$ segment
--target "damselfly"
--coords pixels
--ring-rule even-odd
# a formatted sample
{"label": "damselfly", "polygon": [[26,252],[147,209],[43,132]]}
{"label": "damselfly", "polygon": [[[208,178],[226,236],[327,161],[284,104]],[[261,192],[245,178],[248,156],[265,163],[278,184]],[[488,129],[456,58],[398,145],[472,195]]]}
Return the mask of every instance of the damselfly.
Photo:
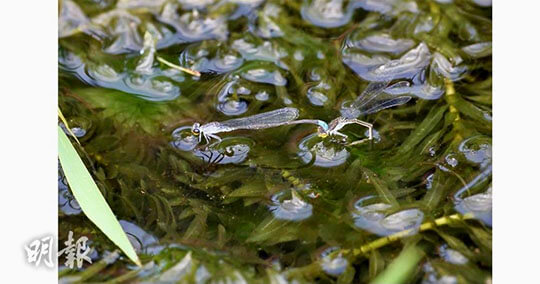
{"label": "damselfly", "polygon": [[[318,135],[323,138],[327,136],[340,136],[346,139],[349,137],[339,131],[348,124],[357,124],[368,128],[368,138],[353,142],[347,145],[355,145],[373,139],[373,124],[357,119],[357,117],[374,113],[389,108],[407,103],[412,98],[409,96],[395,96],[387,94],[383,91],[389,87],[391,80],[380,82],[371,82],[361,94],[353,101],[344,102],[341,109],[341,116],[334,119],[328,124],[320,120],[299,120],[294,122],[309,123],[318,124]],[[401,86],[409,82],[403,81],[390,86],[391,89],[395,86]]]}
{"label": "damselfly", "polygon": [[194,123],[191,130],[192,134],[199,137],[199,142],[201,142],[203,137],[204,137],[208,144],[212,138],[221,141],[221,138],[215,134],[244,129],[263,129],[275,127],[288,124],[296,119],[299,115],[298,109],[289,107],[283,108],[242,118],[233,119],[221,122],[212,122],[202,125],[199,123]]}

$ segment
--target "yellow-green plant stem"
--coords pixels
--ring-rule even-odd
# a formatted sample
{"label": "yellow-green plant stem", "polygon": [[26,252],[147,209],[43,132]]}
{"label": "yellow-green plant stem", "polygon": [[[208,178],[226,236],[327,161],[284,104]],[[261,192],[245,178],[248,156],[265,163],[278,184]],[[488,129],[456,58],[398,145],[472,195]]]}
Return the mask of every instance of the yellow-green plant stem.
{"label": "yellow-green plant stem", "polygon": [[[365,255],[371,251],[378,249],[403,238],[411,235],[417,229],[409,229],[384,237],[375,240],[371,242],[356,249],[346,249],[339,251],[344,254],[348,254],[352,253],[352,256],[357,257],[361,255]],[[418,230],[421,232],[435,228],[441,226],[450,224],[452,222],[467,220],[473,218],[473,214],[467,214],[463,215],[459,214],[452,214],[454,215],[445,216],[437,219],[431,222],[427,222],[422,224]]]}
{"label": "yellow-green plant stem", "polygon": [[446,78],[444,79],[446,91],[445,99],[449,106],[450,115],[451,114],[455,117],[452,123],[457,134],[454,140],[457,141],[462,141],[461,130],[463,129],[463,125],[461,121],[461,117],[459,111],[456,107],[455,104],[458,99],[453,82],[450,79]]}
{"label": "yellow-green plant stem", "polygon": [[180,66],[172,63],[159,56],[156,57],[158,61],[170,67],[181,71],[187,73],[191,75],[200,77],[201,76],[200,72],[186,68]]}
{"label": "yellow-green plant stem", "polygon": [[58,116],[59,116],[61,120],[64,124],[69,133],[76,141],[79,145],[81,145],[75,134],[72,132],[71,128],[68,123],[66,119],[60,109],[59,107],[58,109]]}
{"label": "yellow-green plant stem", "polygon": [[305,187],[305,184],[298,178],[292,175],[289,171],[285,170],[282,170],[281,173],[282,177],[286,179],[296,188],[299,189]]}

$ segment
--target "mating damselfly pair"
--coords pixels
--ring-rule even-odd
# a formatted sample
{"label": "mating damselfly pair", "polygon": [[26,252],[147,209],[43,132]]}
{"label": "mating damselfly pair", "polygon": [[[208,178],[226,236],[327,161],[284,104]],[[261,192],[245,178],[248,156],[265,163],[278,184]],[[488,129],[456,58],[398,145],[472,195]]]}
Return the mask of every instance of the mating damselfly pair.
{"label": "mating damselfly pair", "polygon": [[[199,144],[205,138],[207,145],[213,138],[221,142],[221,138],[216,134],[240,130],[254,130],[271,128],[285,125],[304,124],[312,124],[317,125],[317,132],[320,137],[335,136],[340,136],[346,140],[349,137],[339,131],[348,124],[357,124],[368,128],[368,138],[350,143],[348,145],[355,145],[373,139],[373,125],[367,122],[357,119],[357,117],[374,113],[381,110],[407,103],[412,98],[409,96],[395,96],[387,94],[383,91],[389,86],[390,81],[372,82],[366,88],[353,102],[344,102],[341,109],[341,115],[334,119],[329,123],[319,119],[302,119],[296,120],[300,115],[299,110],[292,107],[287,107],[246,117],[227,120],[222,122],[210,122],[202,125],[199,123],[194,123],[191,129],[192,134],[198,137]],[[399,82],[395,84],[401,84],[407,82]]]}

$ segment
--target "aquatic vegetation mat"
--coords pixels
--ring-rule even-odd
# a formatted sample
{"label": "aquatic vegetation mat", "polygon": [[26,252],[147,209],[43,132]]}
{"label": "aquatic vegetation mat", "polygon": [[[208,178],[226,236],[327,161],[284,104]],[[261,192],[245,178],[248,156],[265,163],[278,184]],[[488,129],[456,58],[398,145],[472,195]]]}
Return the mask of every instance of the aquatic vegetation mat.
{"label": "aquatic vegetation mat", "polygon": [[492,264],[492,118],[491,1],[470,0],[430,1],[384,0],[240,1],[226,0],[100,1],[62,0],[59,6],[59,108],[63,115],[58,126],[70,140],[143,265],[137,267],[82,211],[66,168],[59,168],[59,244],[67,240],[68,232],[89,238],[92,263],[75,270],[60,264],[59,280],[65,282],[283,283],[287,281],[303,283],[490,283]]}

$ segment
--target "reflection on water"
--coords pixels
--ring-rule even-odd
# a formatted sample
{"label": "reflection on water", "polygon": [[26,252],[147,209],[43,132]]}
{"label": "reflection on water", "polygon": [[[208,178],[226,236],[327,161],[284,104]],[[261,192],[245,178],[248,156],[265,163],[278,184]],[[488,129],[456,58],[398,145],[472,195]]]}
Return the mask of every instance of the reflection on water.
{"label": "reflection on water", "polygon": [[274,194],[271,198],[272,204],[269,206],[270,210],[276,219],[292,221],[299,221],[304,220],[312,216],[312,212],[313,206],[304,200],[296,193],[294,189],[284,191]]}
{"label": "reflection on water", "polygon": [[357,48],[357,49],[369,52],[375,52],[388,53],[397,55],[409,50],[415,45],[414,41],[410,39],[396,39],[392,38],[390,34],[384,33],[379,33],[363,37],[361,37],[365,34],[358,31],[352,34],[350,38],[348,39],[347,44],[349,48]]}
{"label": "reflection on water", "polygon": [[347,149],[340,145],[336,143],[331,143],[327,146],[323,141],[314,142],[321,139],[317,139],[317,133],[309,135],[303,139],[300,143],[298,147],[299,148],[298,155],[304,163],[310,163],[314,160],[314,165],[327,168],[331,167],[335,167],[341,165],[345,163],[350,154]]}
{"label": "reflection on water", "polygon": [[225,138],[220,142],[215,142],[209,145],[204,145],[205,141],[201,141],[201,148],[196,148],[199,144],[199,137],[192,134],[191,131],[191,126],[184,126],[178,128],[173,131],[171,145],[176,148],[182,151],[191,151],[196,156],[200,158],[207,163],[212,164],[235,164],[242,163],[247,157],[253,143],[249,139],[229,137]]}
{"label": "reflection on water", "polygon": [[199,141],[199,137],[196,136],[192,134],[191,130],[191,126],[184,126],[176,129],[172,132],[172,135],[173,141],[171,142],[172,146],[180,150],[185,151],[190,151],[192,150],[198,145]]}
{"label": "reflection on water", "polygon": [[454,193],[455,210],[463,214],[471,213],[477,219],[489,226],[492,226],[492,187],[490,186],[483,192],[478,193],[478,191],[471,192],[471,190],[478,186],[486,183],[490,180],[492,173],[492,153],[491,138],[485,136],[475,135],[462,141],[458,147],[459,154],[469,163],[478,167],[482,170],[472,178],[461,188]]}
{"label": "reflection on water", "polygon": [[328,274],[333,276],[337,276],[341,275],[345,271],[349,264],[348,260],[340,254],[338,254],[332,257],[330,254],[335,251],[340,249],[339,247],[330,247],[326,249],[321,253],[321,266],[324,271]]}
{"label": "reflection on water", "polygon": [[239,52],[246,61],[264,61],[271,62],[280,67],[284,69],[288,69],[285,63],[283,63],[281,59],[288,55],[287,51],[285,49],[279,48],[276,45],[269,41],[264,41],[260,44],[257,44],[254,39],[250,37],[243,38],[233,41],[231,48]]}
{"label": "reflection on water", "polygon": [[[458,213],[472,214],[476,219],[448,225],[440,230],[463,242],[475,254],[429,232],[417,237],[428,239],[436,250],[428,253],[423,261],[434,266],[415,276],[414,281],[428,283],[482,283],[486,281],[449,268],[477,267],[490,274],[490,251],[476,238],[467,237],[471,225],[489,235],[492,221],[491,58],[491,1],[421,0],[326,0],[278,1],[248,0],[155,0],[84,1],[62,0],[59,9],[59,106],[81,144],[77,149],[86,164],[138,252],[149,255],[141,259],[155,262],[153,271],[124,281],[140,282],[179,277],[202,282],[220,281],[255,283],[262,278],[295,282],[288,270],[307,265],[306,282],[366,282],[370,282],[381,266],[401,252],[402,242],[392,242],[365,260],[336,250],[348,250],[398,232],[418,233],[420,223]],[[357,145],[345,144],[367,136],[367,130],[358,126],[357,133],[345,140],[338,136],[318,137],[315,125],[293,125],[217,134],[224,140],[205,141],[191,132],[193,121],[225,121],[287,106],[299,109],[299,118],[331,121],[338,116],[357,117],[375,125],[373,142]],[[84,217],[63,178],[58,179],[60,230],[85,230],[86,222],[77,222]],[[391,103],[407,105],[371,113],[351,107],[353,101],[362,101],[365,87],[389,81],[377,99],[398,98]],[[119,282],[111,279],[126,272],[126,258],[87,280]],[[107,247],[103,236],[95,233],[96,247]],[[184,71],[174,65],[200,72],[200,77]],[[329,248],[321,254],[312,252],[318,247]],[[371,179],[367,171],[375,172],[378,179]]]}
{"label": "reflection on water", "polygon": [[394,213],[388,214],[392,206],[388,204],[376,201],[379,199],[375,196],[368,196],[360,199],[355,202],[353,207],[353,211],[351,214],[356,226],[370,232],[381,236],[385,236],[405,230],[411,230],[410,235],[416,234],[424,218],[423,212],[416,208],[403,210]]}
{"label": "reflection on water", "polygon": [[462,198],[457,198],[455,204],[455,209],[462,214],[466,214],[468,213],[472,214],[476,219],[480,220],[490,227],[492,224],[492,190],[490,186],[487,191],[483,193],[475,194],[468,197]]}
{"label": "reflection on water", "polygon": [[369,196],[360,199],[354,203],[354,209],[352,213],[352,217],[354,221],[356,226],[360,228],[379,235],[386,235],[386,230],[382,226],[380,222],[385,218],[385,212],[392,206],[384,203],[378,203],[368,204],[374,201],[376,196]]}
{"label": "reflection on water", "polygon": [[149,101],[163,101],[172,100],[180,95],[180,88],[175,84],[177,83],[165,74],[159,68],[153,68],[151,72],[147,73],[125,72],[118,72],[112,67],[106,64],[92,65],[84,65],[77,55],[68,52],[59,54],[59,59],[60,67],[75,74],[79,78],[86,83],[90,85],[117,90],[133,94]]}
{"label": "reflection on water", "polygon": [[338,27],[348,23],[352,15],[353,10],[346,7],[343,0],[310,0],[312,1],[305,0],[302,6],[301,14],[304,19],[317,26],[328,28]]}
{"label": "reflection on water", "polygon": [[234,144],[230,142],[235,138],[226,138],[218,145],[214,144],[203,150],[199,149],[196,149],[193,151],[194,155],[200,158],[204,161],[211,164],[235,164],[242,163],[247,157],[251,147],[247,144]]}
{"label": "reflection on water", "polygon": [[118,220],[122,228],[126,233],[128,239],[137,253],[153,254],[153,250],[152,246],[158,245],[158,239],[154,236],[148,233],[135,224],[131,222],[124,220]]}
{"label": "reflection on water", "polygon": [[251,69],[245,72],[241,73],[241,76],[245,79],[254,82],[261,83],[265,83],[277,86],[285,86],[287,83],[287,79],[285,79],[279,70],[270,71],[266,69],[258,68],[256,69]]}
{"label": "reflection on water", "polygon": [[491,164],[492,157],[492,153],[491,138],[483,136],[474,136],[464,140],[459,146],[458,149],[465,158],[471,163],[480,165],[481,168],[484,168]]}
{"label": "reflection on water", "polygon": [[439,253],[442,258],[446,261],[453,264],[460,265],[466,264],[469,260],[462,254],[458,251],[450,248],[449,249],[447,244],[446,244],[439,246]]}
{"label": "reflection on water", "polygon": [[329,91],[332,87],[330,85],[324,82],[321,82],[316,85],[309,88],[307,92],[307,96],[311,104],[315,105],[316,106],[324,106],[328,100],[328,96],[325,93]]}
{"label": "reflection on water", "polygon": [[419,228],[423,220],[424,216],[423,212],[418,209],[409,209],[407,210],[403,210],[388,216],[384,218],[381,222],[382,227],[389,231],[397,232],[407,230],[413,230],[410,234],[415,234]]}
{"label": "reflection on water", "polygon": [[439,275],[439,273],[438,273],[430,262],[426,262],[422,267],[423,272],[424,271],[425,275],[421,283],[424,284],[457,284],[458,282],[457,278],[455,276],[451,275]]}
{"label": "reflection on water", "polygon": [[217,106],[217,110],[224,114],[228,116],[234,116],[239,115],[245,113],[248,109],[248,104],[245,100],[240,98],[251,94],[251,90],[241,81],[237,75],[236,75],[229,78],[230,82],[225,83],[219,92],[217,98],[218,102]]}
{"label": "reflection on water", "polygon": [[80,138],[86,135],[87,131],[83,128],[79,127],[71,127],[71,134],[68,130],[64,123],[60,123],[60,126],[66,135],[71,135],[72,132],[77,138]]}
{"label": "reflection on water", "polygon": [[82,211],[77,200],[73,196],[68,188],[67,181],[59,165],[58,186],[58,200],[59,210],[63,212],[64,214],[69,215],[79,215]]}

